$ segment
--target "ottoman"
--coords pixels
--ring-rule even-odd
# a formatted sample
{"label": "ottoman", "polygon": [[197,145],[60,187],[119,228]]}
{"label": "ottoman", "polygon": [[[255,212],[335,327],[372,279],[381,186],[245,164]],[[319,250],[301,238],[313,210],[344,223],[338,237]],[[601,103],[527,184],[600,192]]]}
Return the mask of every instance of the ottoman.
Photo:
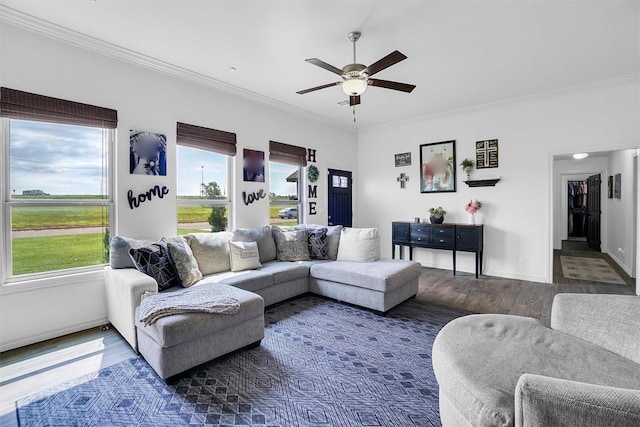
{"label": "ottoman", "polygon": [[[136,310],[136,325],[138,344],[138,350],[159,376],[165,379],[226,354],[246,347],[259,345],[264,336],[264,301],[259,295],[237,288],[228,286],[231,296],[237,299],[240,304],[240,311],[232,315],[224,314],[194,313],[178,314],[161,318],[152,325],[144,325],[139,319],[139,310]],[[199,286],[226,286],[217,284],[204,284]],[[189,292],[189,289],[183,289],[177,292]]]}
{"label": "ottoman", "polygon": [[416,295],[418,291],[418,282],[422,269],[419,263],[411,261],[383,259],[375,262],[363,262],[337,261],[312,265],[310,269],[310,291],[323,296],[368,308],[375,311],[385,313],[402,302]]}

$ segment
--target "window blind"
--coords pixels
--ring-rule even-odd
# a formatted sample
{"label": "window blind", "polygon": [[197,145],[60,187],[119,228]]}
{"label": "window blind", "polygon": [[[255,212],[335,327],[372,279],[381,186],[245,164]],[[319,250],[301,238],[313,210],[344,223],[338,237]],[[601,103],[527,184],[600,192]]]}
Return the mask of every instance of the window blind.
{"label": "window blind", "polygon": [[0,91],[0,116],[14,119],[51,122],[62,124],[117,129],[117,111],[112,109],[60,99],[2,87]]}
{"label": "window blind", "polygon": [[282,143],[274,141],[270,141],[270,161],[295,165],[300,167],[304,167],[307,165],[306,156],[306,148]]}
{"label": "window blind", "polygon": [[229,132],[177,122],[177,143],[186,146],[215,152],[231,156],[236,156],[236,134]]}

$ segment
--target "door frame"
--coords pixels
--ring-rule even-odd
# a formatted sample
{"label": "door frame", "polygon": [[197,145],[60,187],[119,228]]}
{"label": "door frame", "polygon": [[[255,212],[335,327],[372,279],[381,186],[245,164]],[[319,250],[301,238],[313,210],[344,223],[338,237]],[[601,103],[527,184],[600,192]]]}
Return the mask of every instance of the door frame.
{"label": "door frame", "polygon": [[[611,144],[603,144],[592,146],[577,145],[571,149],[567,148],[549,151],[548,164],[548,195],[547,200],[548,204],[546,228],[548,239],[547,252],[547,283],[553,283],[554,239],[554,200],[555,180],[554,161],[557,156],[565,156],[580,152],[587,152],[591,153],[616,151],[634,149],[640,151],[640,141],[634,141]],[[639,225],[640,221],[640,197],[636,196],[636,206],[637,214],[635,220],[636,226],[635,249],[636,265],[640,265],[640,251],[638,247],[640,229]],[[640,296],[640,279],[636,273],[636,294]],[[636,181],[637,189],[640,192],[640,171]]]}

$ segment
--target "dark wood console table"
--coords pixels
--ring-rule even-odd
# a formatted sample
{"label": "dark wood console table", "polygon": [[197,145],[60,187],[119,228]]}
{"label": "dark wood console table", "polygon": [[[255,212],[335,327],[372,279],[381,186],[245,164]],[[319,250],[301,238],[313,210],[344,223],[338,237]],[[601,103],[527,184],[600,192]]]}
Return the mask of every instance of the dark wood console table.
{"label": "dark wood console table", "polygon": [[475,252],[475,275],[477,279],[482,274],[483,258],[483,225],[414,223],[406,222],[392,222],[392,258],[395,258],[395,248],[397,244],[400,248],[400,258],[404,258],[404,246],[409,247],[409,259],[413,260],[413,248],[419,248],[450,250],[453,254],[453,274],[456,275],[456,251]]}

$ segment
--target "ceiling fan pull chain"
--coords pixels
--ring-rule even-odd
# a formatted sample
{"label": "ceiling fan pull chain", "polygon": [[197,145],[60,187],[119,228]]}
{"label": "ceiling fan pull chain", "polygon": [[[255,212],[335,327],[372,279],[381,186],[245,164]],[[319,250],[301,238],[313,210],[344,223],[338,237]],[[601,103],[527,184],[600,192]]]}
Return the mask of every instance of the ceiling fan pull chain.
{"label": "ceiling fan pull chain", "polygon": [[353,107],[353,120],[355,124],[356,122],[356,109],[354,105]]}

